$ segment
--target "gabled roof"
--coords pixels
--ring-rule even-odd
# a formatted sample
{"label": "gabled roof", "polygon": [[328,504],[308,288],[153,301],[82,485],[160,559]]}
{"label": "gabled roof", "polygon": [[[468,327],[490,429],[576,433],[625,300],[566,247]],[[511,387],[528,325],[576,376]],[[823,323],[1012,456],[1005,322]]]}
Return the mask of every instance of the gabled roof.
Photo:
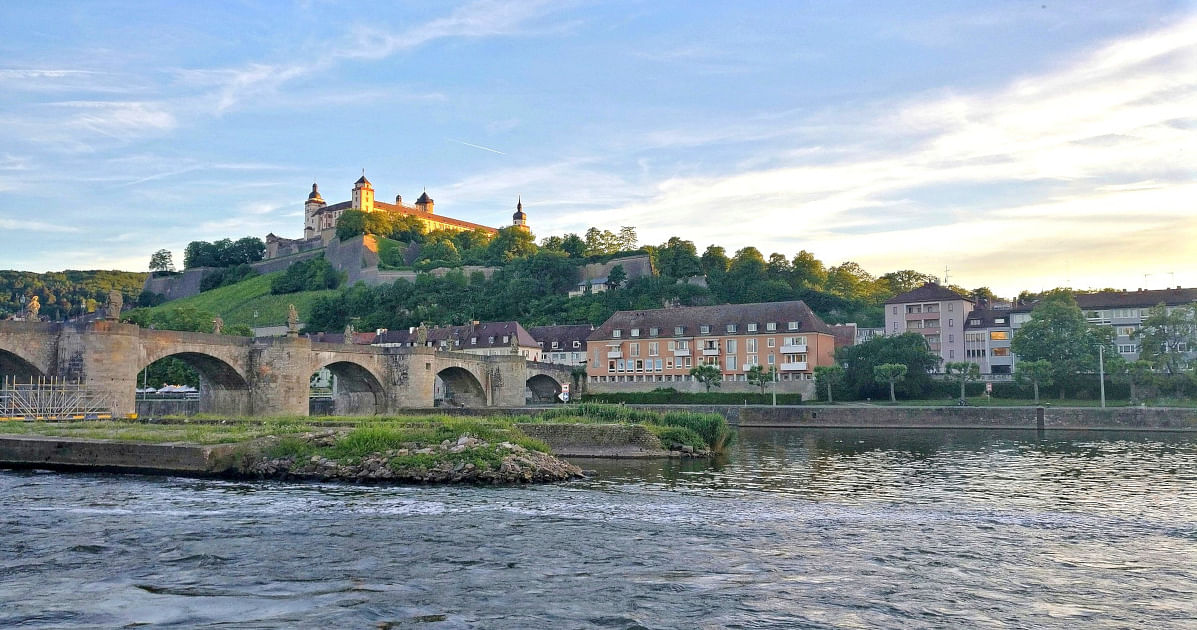
{"label": "gabled roof", "polygon": [[573,341],[580,341],[580,349],[584,349],[588,338],[595,328],[587,323],[581,325],[560,325],[533,327],[528,329],[533,338],[547,351],[555,350],[552,343],[557,342],[556,350],[574,350]]}
{"label": "gabled roof", "polygon": [[355,187],[360,185],[369,186],[373,186],[366,178],[363,174],[355,183]]}
{"label": "gabled roof", "polygon": [[[992,328],[996,327],[1001,328],[1007,328],[1011,327],[1010,316],[1013,310],[1008,309],[975,309],[969,313],[965,320],[965,324],[964,328],[967,330]],[[1004,322],[998,324],[997,319],[1004,319]]]}
{"label": "gabled roof", "polygon": [[[487,348],[510,347],[510,336],[514,334],[520,347],[529,348],[539,348],[537,341],[517,322],[486,322],[468,325],[435,327],[428,330],[427,340],[439,349],[444,341],[445,350],[460,351],[472,348]],[[392,344],[407,345],[414,344],[418,338],[418,331],[413,330],[389,331],[375,338],[374,344]],[[508,336],[508,343],[502,342],[503,336]]]}
{"label": "gabled roof", "polygon": [[[707,336],[774,334],[783,334],[789,332],[818,333],[835,336],[833,330],[802,301],[795,301],[672,308],[634,311],[618,311],[592,333],[588,339],[592,341],[613,339],[612,330],[621,329],[621,339],[630,338],[629,329],[639,328],[641,338],[652,339],[651,328],[658,328],[657,339],[674,337],[675,327],[682,327],[682,337],[702,336],[700,326],[707,325],[711,327]],[[727,333],[727,324],[736,324],[736,333]],[[776,331],[767,331],[766,323],[777,323]],[[790,330],[787,324],[792,321],[799,323],[796,330]],[[757,331],[749,333],[747,324],[757,324]]]}
{"label": "gabled roof", "polygon": [[919,302],[964,300],[971,303],[973,300],[935,283],[928,282],[917,288],[898,295],[886,301],[885,304],[899,304]]}
{"label": "gabled roof", "polygon": [[[1149,308],[1162,303],[1173,307],[1197,302],[1197,288],[1184,288],[1178,287],[1169,289],[1128,291],[1107,291],[1092,293],[1082,293],[1074,295],[1079,308],[1087,310],[1109,308]],[[1030,312],[1038,301],[1017,306],[1013,310],[1020,312]]]}

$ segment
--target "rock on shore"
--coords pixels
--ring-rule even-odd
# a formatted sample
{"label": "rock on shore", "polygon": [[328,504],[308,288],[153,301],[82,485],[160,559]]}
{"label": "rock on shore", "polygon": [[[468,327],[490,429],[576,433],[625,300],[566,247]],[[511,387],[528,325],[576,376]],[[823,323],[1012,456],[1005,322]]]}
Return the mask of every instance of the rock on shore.
{"label": "rock on shore", "polygon": [[[531,450],[510,442],[492,444],[463,434],[455,443],[447,440],[438,445],[407,444],[402,448],[369,454],[351,463],[340,462],[320,455],[259,459],[249,464],[244,473],[264,478],[355,481],[360,482],[510,484],[555,482],[584,477],[581,469],[549,454]],[[330,446],[337,438],[330,433],[304,435],[305,440],[316,446]]]}

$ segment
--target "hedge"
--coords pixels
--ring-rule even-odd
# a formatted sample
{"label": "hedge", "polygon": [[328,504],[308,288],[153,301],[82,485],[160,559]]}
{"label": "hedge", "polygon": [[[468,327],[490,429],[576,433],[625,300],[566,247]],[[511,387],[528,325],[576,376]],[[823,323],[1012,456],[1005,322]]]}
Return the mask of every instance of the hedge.
{"label": "hedge", "polygon": [[[740,405],[744,404],[763,405],[773,404],[773,394],[714,392],[687,393],[663,391],[652,391],[648,392],[630,392],[583,394],[582,402],[589,402],[619,404],[667,404],[690,405]],[[778,393],[776,397],[777,405],[796,405],[802,403],[802,395],[797,393]]]}

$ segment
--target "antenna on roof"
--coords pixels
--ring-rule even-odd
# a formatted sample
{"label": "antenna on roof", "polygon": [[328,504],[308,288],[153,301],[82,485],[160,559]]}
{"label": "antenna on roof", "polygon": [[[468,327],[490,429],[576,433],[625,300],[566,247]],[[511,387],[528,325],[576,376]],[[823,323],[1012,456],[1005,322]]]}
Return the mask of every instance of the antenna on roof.
{"label": "antenna on roof", "polygon": [[947,286],[949,283],[949,277],[950,267],[945,263],[944,272],[943,285]]}

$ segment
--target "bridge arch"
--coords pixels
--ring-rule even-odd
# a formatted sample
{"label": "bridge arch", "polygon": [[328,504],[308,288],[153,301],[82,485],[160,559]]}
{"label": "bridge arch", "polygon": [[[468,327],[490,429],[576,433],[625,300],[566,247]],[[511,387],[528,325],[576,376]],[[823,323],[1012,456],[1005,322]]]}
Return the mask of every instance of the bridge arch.
{"label": "bridge arch", "polygon": [[0,377],[6,378],[20,382],[26,382],[47,376],[46,372],[38,367],[35,363],[22,356],[17,350],[0,349]]}
{"label": "bridge arch", "polygon": [[142,371],[158,361],[169,358],[178,359],[199,374],[199,399],[196,410],[201,413],[226,414],[232,416],[242,416],[251,414],[250,395],[250,387],[247,379],[238,369],[222,358],[204,352],[183,350],[177,351],[163,350],[148,355],[135,375],[135,382],[140,383],[137,377]]}
{"label": "bridge arch", "polygon": [[450,366],[440,370],[437,374],[438,384],[441,391],[434,394],[434,398],[441,400],[445,406],[468,407],[485,407],[488,400],[484,386],[471,371],[459,366]]}
{"label": "bridge arch", "polygon": [[561,384],[553,377],[547,374],[537,373],[528,378],[526,382],[528,402],[536,404],[552,403],[558,401],[558,396],[562,390]]}
{"label": "bridge arch", "polygon": [[350,360],[333,360],[317,367],[315,371],[328,369],[336,379],[333,413],[337,415],[376,415],[386,411],[386,396],[382,380],[369,368]]}

